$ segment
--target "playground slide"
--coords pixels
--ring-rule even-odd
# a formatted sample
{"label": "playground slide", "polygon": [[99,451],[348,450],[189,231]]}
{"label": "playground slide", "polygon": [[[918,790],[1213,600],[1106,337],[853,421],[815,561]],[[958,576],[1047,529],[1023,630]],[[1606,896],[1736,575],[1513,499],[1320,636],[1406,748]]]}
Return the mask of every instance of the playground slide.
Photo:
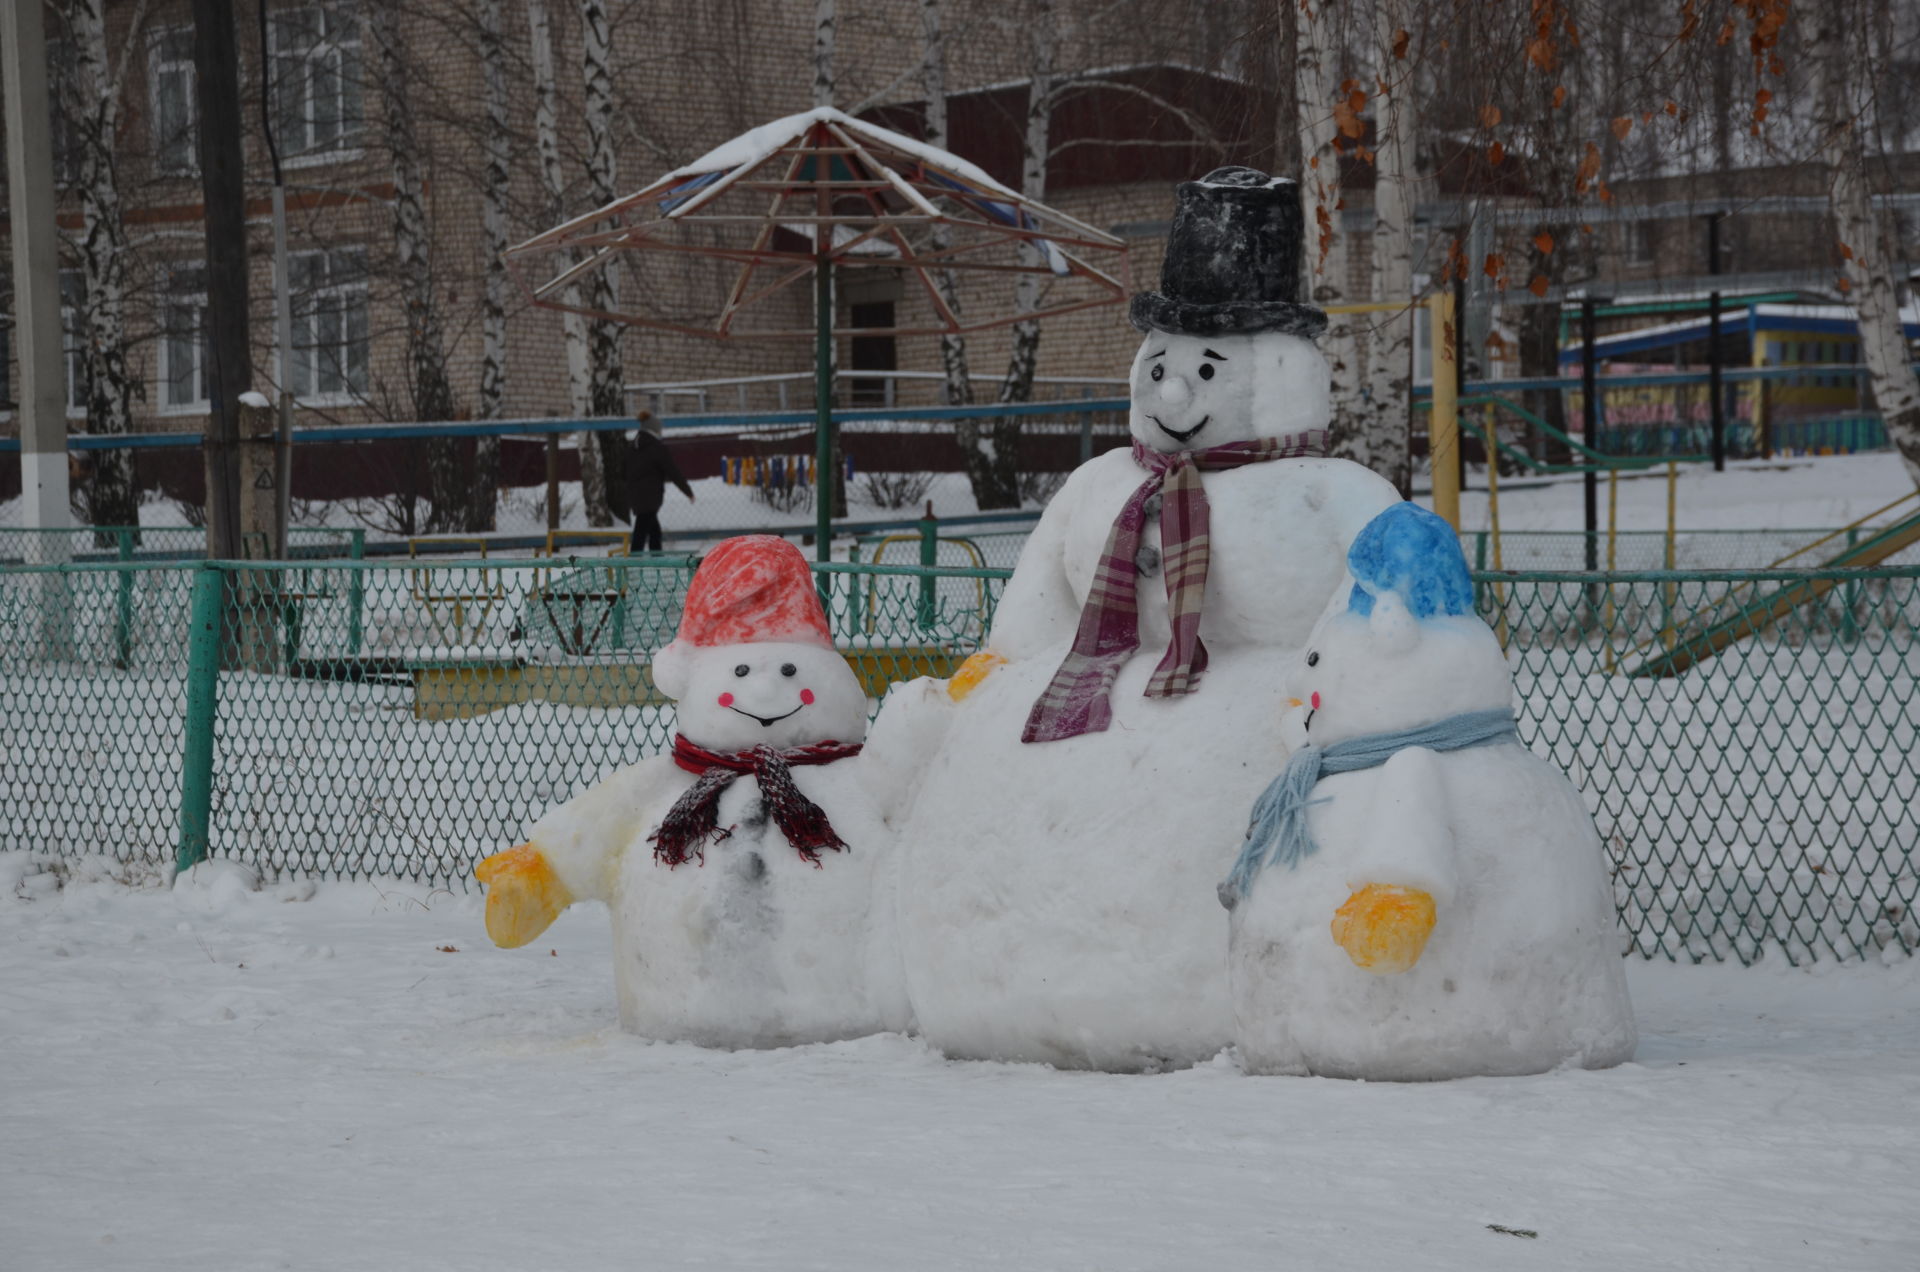
{"label": "playground slide", "polygon": [[[1819,600],[1843,579],[1813,579],[1793,583],[1749,602],[1730,618],[1688,637],[1627,673],[1630,677],[1673,677],[1742,639],[1755,634],[1796,609]],[[1920,513],[1886,527],[1819,565],[1821,569],[1871,568],[1920,540]]]}

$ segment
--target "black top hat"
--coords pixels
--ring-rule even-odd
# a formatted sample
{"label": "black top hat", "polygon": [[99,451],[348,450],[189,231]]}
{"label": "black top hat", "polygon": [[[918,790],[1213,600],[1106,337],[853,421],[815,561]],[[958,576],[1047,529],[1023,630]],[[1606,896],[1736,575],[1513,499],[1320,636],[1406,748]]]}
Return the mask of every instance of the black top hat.
{"label": "black top hat", "polygon": [[1137,329],[1203,336],[1282,332],[1312,339],[1327,328],[1326,313],[1300,299],[1304,247],[1301,193],[1297,182],[1232,165],[1177,187],[1178,204],[1164,256],[1160,292],[1135,294],[1130,305],[1129,319]]}

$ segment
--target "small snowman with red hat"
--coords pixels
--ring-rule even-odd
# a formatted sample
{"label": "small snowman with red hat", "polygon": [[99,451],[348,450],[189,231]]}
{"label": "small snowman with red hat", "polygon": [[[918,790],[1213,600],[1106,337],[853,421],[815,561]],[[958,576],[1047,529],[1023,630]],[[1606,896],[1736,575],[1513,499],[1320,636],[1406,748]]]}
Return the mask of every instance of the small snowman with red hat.
{"label": "small snowman with red hat", "polygon": [[486,923],[494,943],[510,949],[530,942],[575,900],[604,900],[612,912],[619,1016],[625,1029],[651,1038],[733,1048],[774,1047],[835,1040],[907,1027],[909,1015],[886,907],[876,894],[886,835],[857,760],[867,728],[867,699],[855,674],[834,647],[806,558],[785,540],[765,535],[726,539],[703,560],[689,587],[677,638],[654,656],[655,686],[678,701],[673,752],[628,766],[537,821],[526,843],[482,861],[475,874],[488,888]]}

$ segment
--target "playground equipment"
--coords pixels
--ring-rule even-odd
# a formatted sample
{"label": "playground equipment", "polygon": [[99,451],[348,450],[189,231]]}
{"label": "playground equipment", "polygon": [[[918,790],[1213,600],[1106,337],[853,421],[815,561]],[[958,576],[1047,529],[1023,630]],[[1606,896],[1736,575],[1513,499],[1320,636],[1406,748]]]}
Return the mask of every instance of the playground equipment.
{"label": "playground equipment", "polygon": [[[1791,582],[1752,600],[1740,601],[1738,595],[1754,587],[1753,580],[1737,585],[1708,613],[1700,632],[1677,640],[1670,630],[1663,634],[1664,652],[1645,661],[1626,674],[1634,678],[1666,678],[1675,676],[1742,639],[1757,634],[1795,610],[1817,603],[1844,580],[1824,575]],[[1823,569],[1866,569],[1880,564],[1909,546],[1920,543],[1920,507],[1910,511],[1902,519],[1873,529],[1868,538],[1857,538],[1868,522],[1920,499],[1920,491],[1915,491],[1771,564],[1775,569],[1846,534],[1850,545],[1817,565]],[[1715,622],[1716,616],[1737,605],[1734,613]],[[1632,652],[1639,653],[1652,642],[1644,642]]]}

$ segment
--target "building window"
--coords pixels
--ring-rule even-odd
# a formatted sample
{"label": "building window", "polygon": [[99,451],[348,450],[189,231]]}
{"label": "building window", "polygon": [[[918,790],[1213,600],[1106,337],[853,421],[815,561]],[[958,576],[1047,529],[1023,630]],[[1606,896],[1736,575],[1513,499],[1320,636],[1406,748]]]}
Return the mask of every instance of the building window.
{"label": "building window", "polygon": [[157,167],[163,173],[175,176],[197,172],[195,68],[193,58],[193,31],[191,27],[169,27],[156,31],[148,48],[154,154]]}
{"label": "building window", "polygon": [[364,252],[356,248],[291,254],[288,261],[293,293],[292,365],[286,382],[297,398],[310,401],[344,401],[364,396],[368,388],[369,336],[367,268]]}
{"label": "building window", "polygon": [[[898,368],[896,339],[893,335],[864,336],[855,334],[850,341],[850,371],[894,371]],[[849,403],[855,407],[894,406],[894,377],[862,377],[856,375],[850,382]],[[856,331],[864,328],[890,329],[896,325],[894,301],[869,302],[849,305],[851,327]]]}
{"label": "building window", "polygon": [[63,39],[48,39],[46,45],[50,92],[49,97],[52,167],[56,188],[70,188],[80,183],[83,149],[79,130],[68,109],[73,92],[73,83],[76,72],[75,57],[72,42]]}
{"label": "building window", "polygon": [[1655,227],[1653,221],[1641,220],[1626,223],[1624,228],[1628,264],[1639,265],[1653,264],[1655,258]]}
{"label": "building window", "polygon": [[61,270],[59,277],[59,287],[61,303],[62,344],[65,369],[65,402],[67,415],[71,418],[85,417],[86,412],[87,388],[83,338],[80,331],[80,312],[85,296],[84,276],[78,270]]}
{"label": "building window", "polygon": [[159,347],[160,404],[164,412],[204,409],[209,401],[208,371],[211,363],[207,352],[205,272],[201,265],[174,266],[168,271],[165,293],[162,302],[162,325]]}
{"label": "building window", "polygon": [[348,7],[316,6],[283,10],[273,15],[270,32],[277,141],[285,156],[313,156],[351,149],[359,145],[364,125],[361,44],[358,18]]}

